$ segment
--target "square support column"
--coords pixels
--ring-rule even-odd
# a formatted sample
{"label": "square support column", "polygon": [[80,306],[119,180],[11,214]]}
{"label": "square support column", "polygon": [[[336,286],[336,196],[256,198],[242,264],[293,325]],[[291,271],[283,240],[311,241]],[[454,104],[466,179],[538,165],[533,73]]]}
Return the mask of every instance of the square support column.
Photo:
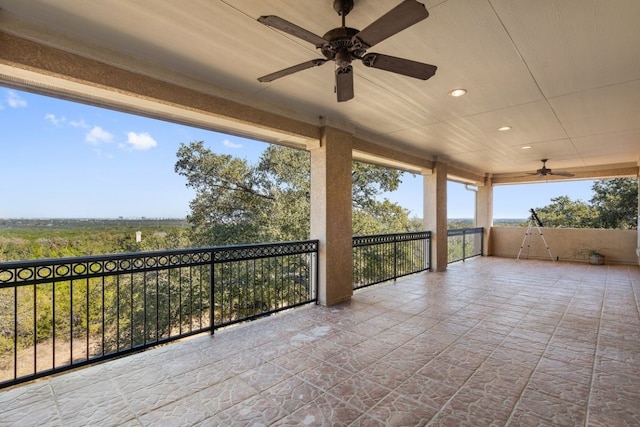
{"label": "square support column", "polygon": [[478,191],[476,192],[475,211],[475,227],[483,227],[483,246],[482,251],[485,256],[491,255],[489,250],[490,234],[493,223],[493,189],[491,177],[485,177],[485,186],[478,187]]}
{"label": "square support column", "polygon": [[319,240],[318,302],[323,305],[333,305],[350,299],[353,293],[352,209],[352,135],[330,127],[323,127],[319,144],[307,147],[311,154],[311,238]]}
{"label": "square support column", "polygon": [[[636,175],[636,180],[638,180],[638,210],[637,225],[640,226],[640,173],[637,177]],[[638,261],[639,266],[640,264],[640,228],[636,227],[637,237],[637,244],[636,253]],[[639,164],[640,166],[640,161]]]}
{"label": "square support column", "polygon": [[431,231],[431,255],[430,264],[432,271],[445,271],[448,263],[447,212],[447,165],[443,163],[437,162],[434,167],[432,173],[424,176],[424,194],[423,198],[424,204],[423,210],[424,214],[424,224],[425,230]]}

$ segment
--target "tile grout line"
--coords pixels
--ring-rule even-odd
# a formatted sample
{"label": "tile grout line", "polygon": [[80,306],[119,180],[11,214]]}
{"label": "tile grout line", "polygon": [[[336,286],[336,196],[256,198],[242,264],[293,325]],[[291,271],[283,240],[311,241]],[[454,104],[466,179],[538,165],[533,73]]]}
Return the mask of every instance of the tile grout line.
{"label": "tile grout line", "polygon": [[598,358],[598,354],[600,347],[600,338],[601,334],[602,320],[604,315],[605,303],[609,286],[609,274],[607,274],[605,282],[605,286],[604,290],[602,294],[602,298],[600,306],[600,315],[596,339],[596,345],[593,364],[592,365],[592,373],[589,384],[589,394],[587,400],[587,405],[585,413],[585,419],[584,424],[586,427],[589,423],[591,403],[593,394],[593,385],[595,380],[596,374],[596,366]]}
{"label": "tile grout line", "polygon": [[[442,405],[434,416],[429,421],[426,425],[431,425],[431,422],[438,417],[438,416],[443,410],[459,393],[466,383],[467,384],[470,379],[486,361],[490,357],[494,354],[511,333],[516,326],[522,322],[523,316],[513,328],[509,334],[505,335],[503,339],[499,342],[489,355],[486,356],[480,364],[465,380],[458,388],[456,392]],[[476,325],[449,345],[447,348],[449,347],[476,328],[477,324]],[[527,312],[525,316],[533,309],[529,307]],[[481,321],[486,319],[489,315],[488,313]],[[515,405],[514,403],[514,409],[517,402],[517,400]],[[439,353],[440,355],[444,350]],[[489,293],[487,290],[487,294]]]}
{"label": "tile grout line", "polygon": [[572,301],[574,300],[577,290],[575,289],[572,296],[571,295],[571,299],[567,304],[561,318],[558,321],[554,328],[536,365],[529,376],[525,385],[521,391],[518,397],[506,422],[505,421],[505,426],[509,425],[511,422],[516,409],[529,385],[532,377],[539,367],[544,355],[549,347],[550,343],[555,335],[560,323],[564,320],[566,316]]}

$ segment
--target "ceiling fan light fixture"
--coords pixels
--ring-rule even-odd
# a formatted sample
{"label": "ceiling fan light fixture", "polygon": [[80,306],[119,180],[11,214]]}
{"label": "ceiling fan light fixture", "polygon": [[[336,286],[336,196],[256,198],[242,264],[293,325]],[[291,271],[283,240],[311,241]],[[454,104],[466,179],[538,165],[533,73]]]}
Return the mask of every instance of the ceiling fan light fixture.
{"label": "ceiling fan light fixture", "polygon": [[449,92],[448,94],[453,97],[460,97],[466,94],[467,92],[467,90],[462,88],[457,88],[459,89],[454,89]]}

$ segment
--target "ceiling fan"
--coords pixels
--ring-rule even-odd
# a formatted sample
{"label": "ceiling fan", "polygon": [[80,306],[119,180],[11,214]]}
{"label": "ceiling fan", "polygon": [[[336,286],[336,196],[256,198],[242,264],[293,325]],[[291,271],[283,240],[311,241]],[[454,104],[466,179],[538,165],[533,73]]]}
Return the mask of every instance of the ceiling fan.
{"label": "ceiling fan", "polygon": [[527,173],[530,175],[536,175],[541,178],[545,177],[549,175],[558,176],[571,177],[576,176],[572,173],[563,171],[557,171],[555,172],[545,166],[548,159],[540,159],[543,164],[542,168],[538,169],[535,173]]}
{"label": "ceiling fan", "polygon": [[345,18],[354,7],[354,0],[334,0],[333,8],[342,18],[342,26],[330,30],[321,37],[284,19],[274,15],[262,16],[257,19],[260,23],[292,35],[310,43],[320,50],[324,57],[310,60],[258,78],[259,82],[269,82],[288,75],[332,61],[336,63],[336,93],[338,102],[348,101],[354,97],[352,60],[358,59],[366,66],[379,69],[423,80],[427,80],[435,74],[437,66],[377,53],[366,53],[367,50],[380,42],[428,17],[429,13],[424,5],[414,0],[405,0],[362,30],[347,27]]}

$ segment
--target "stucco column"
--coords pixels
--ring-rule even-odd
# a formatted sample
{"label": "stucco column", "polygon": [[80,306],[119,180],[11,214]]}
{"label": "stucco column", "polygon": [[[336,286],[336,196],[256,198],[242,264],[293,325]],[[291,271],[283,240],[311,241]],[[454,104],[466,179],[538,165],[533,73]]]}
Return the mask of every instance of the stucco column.
{"label": "stucco column", "polygon": [[479,186],[476,193],[475,210],[475,227],[483,227],[483,254],[486,256],[491,255],[489,249],[490,235],[493,222],[493,186],[491,176],[485,178],[484,186]]}
{"label": "stucco column", "polygon": [[[640,174],[635,178],[639,181],[638,190],[638,214],[637,223],[638,227],[636,228],[637,238],[637,244],[636,253],[638,261],[639,266],[640,264]],[[639,164],[640,166],[640,161]]]}
{"label": "stucco column", "polygon": [[442,271],[446,270],[448,259],[447,216],[447,165],[437,161],[431,173],[424,174],[424,193],[423,200],[424,224],[425,230],[431,231],[431,255],[430,264],[432,271]]}
{"label": "stucco column", "polygon": [[352,135],[334,128],[323,127],[319,143],[308,147],[311,155],[311,239],[319,239],[319,274],[318,299],[320,304],[331,305],[350,299],[353,293],[352,220]]}

